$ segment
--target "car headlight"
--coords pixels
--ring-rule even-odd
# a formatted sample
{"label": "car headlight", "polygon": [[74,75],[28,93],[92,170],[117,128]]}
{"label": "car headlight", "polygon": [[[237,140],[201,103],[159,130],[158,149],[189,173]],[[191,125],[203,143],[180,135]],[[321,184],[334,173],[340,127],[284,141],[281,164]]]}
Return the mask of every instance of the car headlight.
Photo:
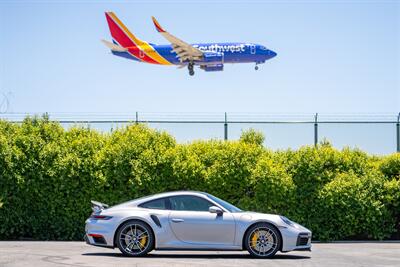
{"label": "car headlight", "polygon": [[280,216],[281,220],[286,224],[293,227],[296,227],[294,222],[293,222],[287,218],[283,216]]}

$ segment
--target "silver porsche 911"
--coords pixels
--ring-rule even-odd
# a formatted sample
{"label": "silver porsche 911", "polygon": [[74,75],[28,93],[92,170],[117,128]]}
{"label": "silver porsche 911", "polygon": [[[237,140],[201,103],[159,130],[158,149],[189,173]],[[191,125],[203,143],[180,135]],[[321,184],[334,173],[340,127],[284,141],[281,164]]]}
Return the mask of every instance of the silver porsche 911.
{"label": "silver porsche 911", "polygon": [[108,208],[106,204],[92,201],[93,213],[86,222],[85,237],[86,242],[91,245],[114,248],[118,247],[125,256],[142,256],[154,249],[159,250],[247,250],[252,256],[265,258],[274,256],[278,251],[286,252],[294,250],[311,250],[311,231],[285,217],[277,215],[243,211],[229,203],[207,193],[188,191],[163,193],[137,199]]}

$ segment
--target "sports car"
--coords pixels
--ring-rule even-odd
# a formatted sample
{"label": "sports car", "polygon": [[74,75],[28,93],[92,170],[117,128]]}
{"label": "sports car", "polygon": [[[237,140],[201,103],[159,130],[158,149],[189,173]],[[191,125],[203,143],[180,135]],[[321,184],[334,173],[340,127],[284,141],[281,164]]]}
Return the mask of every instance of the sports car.
{"label": "sports car", "polygon": [[118,247],[125,256],[143,256],[153,250],[246,250],[254,257],[266,258],[273,257],[278,251],[285,252],[296,250],[311,250],[311,231],[283,216],[244,211],[227,202],[207,193],[192,191],[181,191],[157,194],[133,200],[111,207],[99,202],[92,201],[93,214],[86,221],[84,238],[87,244],[112,248]]}

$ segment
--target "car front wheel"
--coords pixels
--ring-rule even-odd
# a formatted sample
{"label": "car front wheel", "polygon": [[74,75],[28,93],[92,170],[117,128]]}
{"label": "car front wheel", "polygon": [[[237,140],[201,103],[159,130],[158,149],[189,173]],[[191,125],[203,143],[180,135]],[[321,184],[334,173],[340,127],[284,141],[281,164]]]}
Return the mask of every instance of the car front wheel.
{"label": "car front wheel", "polygon": [[252,256],[262,258],[271,258],[277,253],[280,248],[282,242],[280,234],[278,229],[272,225],[268,223],[259,223],[250,227],[250,229],[246,232],[245,239],[245,247]]}

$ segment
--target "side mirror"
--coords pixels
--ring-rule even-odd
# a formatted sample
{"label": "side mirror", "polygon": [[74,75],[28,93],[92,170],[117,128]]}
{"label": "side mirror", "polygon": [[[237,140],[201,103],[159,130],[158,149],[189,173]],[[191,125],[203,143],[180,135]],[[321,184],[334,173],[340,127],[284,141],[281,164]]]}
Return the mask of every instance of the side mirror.
{"label": "side mirror", "polygon": [[209,207],[209,212],[212,213],[216,213],[218,215],[222,215],[223,212],[222,209],[216,206],[213,206]]}

